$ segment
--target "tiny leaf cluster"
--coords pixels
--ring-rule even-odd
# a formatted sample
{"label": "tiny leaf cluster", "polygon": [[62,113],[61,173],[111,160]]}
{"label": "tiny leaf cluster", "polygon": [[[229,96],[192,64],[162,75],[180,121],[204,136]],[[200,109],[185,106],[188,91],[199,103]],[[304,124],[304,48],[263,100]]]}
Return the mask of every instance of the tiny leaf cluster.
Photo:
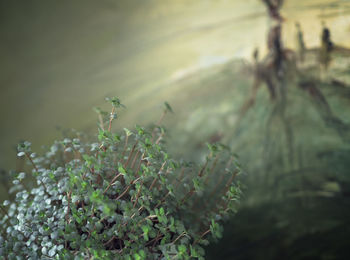
{"label": "tiny leaf cluster", "polygon": [[99,109],[95,109],[99,116],[99,129],[97,138],[93,143],[79,138],[66,138],[53,144],[41,157],[32,152],[30,142],[23,142],[18,147],[18,156],[25,158],[36,181],[36,187],[28,191],[25,184],[27,177],[25,171],[15,174],[12,190],[17,193],[14,202],[4,201],[0,206],[0,258],[5,259],[178,259],[203,258],[205,253],[203,247],[209,243],[209,239],[220,239],[222,231],[221,222],[235,212],[241,193],[240,185],[236,179],[241,171],[235,155],[231,153],[227,147],[217,144],[208,144],[209,152],[202,165],[171,159],[164,147],[165,128],[161,127],[161,121],[168,112],[173,111],[167,102],[161,118],[151,132],[137,125],[133,131],[124,128],[124,132],[118,134],[111,131],[112,122],[116,117],[116,110],[123,106],[118,98],[109,98],[113,110],[109,115]]}

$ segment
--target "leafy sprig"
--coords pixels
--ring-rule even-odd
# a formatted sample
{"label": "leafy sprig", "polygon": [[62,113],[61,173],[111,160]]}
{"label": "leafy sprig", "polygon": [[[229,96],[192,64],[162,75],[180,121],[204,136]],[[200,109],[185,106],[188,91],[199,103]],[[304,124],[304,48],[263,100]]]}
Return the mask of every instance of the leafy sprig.
{"label": "leafy sprig", "polygon": [[[97,110],[100,117],[100,125],[97,139],[93,142],[85,141],[78,138],[67,138],[53,144],[42,157],[32,153],[30,142],[23,142],[18,147],[18,157],[24,157],[31,166],[38,186],[30,190],[22,184],[26,176],[23,171],[15,175],[14,185],[18,187],[15,202],[6,201],[1,205],[0,236],[0,255],[8,259],[24,258],[33,259],[154,259],[162,258],[177,259],[203,258],[205,252],[201,246],[208,244],[210,239],[220,239],[222,230],[220,222],[236,211],[241,192],[240,186],[236,179],[240,172],[236,157],[224,145],[210,144],[205,162],[201,165],[174,160],[166,151],[161,141],[166,132],[160,124],[166,114],[173,109],[165,102],[165,109],[153,132],[137,125],[133,131],[124,128],[124,133],[118,134],[112,132],[111,124],[115,117],[103,120],[103,111]],[[124,107],[118,98],[107,99],[112,104],[112,115],[117,108]],[[105,125],[109,123],[107,131]]]}

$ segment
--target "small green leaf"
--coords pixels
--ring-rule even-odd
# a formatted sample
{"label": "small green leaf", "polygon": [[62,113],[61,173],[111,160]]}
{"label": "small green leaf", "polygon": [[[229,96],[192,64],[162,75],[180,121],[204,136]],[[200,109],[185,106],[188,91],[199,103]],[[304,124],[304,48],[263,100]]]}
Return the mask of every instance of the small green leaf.
{"label": "small green leaf", "polygon": [[173,113],[173,109],[172,108],[169,104],[168,102],[164,102],[165,107],[166,111],[168,111],[172,113]]}
{"label": "small green leaf", "polygon": [[181,244],[181,245],[178,246],[178,249],[180,254],[184,254],[185,253],[187,249],[186,246]]}
{"label": "small green leaf", "polygon": [[165,208],[161,207],[159,212],[160,216],[164,216],[165,212],[164,213],[164,209]]}
{"label": "small green leaf", "polygon": [[124,129],[124,130],[127,136],[131,136],[133,134],[129,129],[125,128]]}
{"label": "small green leaf", "polygon": [[117,108],[121,107],[125,108],[125,105],[123,105],[118,97],[110,97],[112,98],[106,97],[105,100],[110,103],[113,104],[111,105]]}
{"label": "small green leaf", "polygon": [[121,164],[118,168],[118,172],[124,174],[126,174],[126,171],[122,165]]}

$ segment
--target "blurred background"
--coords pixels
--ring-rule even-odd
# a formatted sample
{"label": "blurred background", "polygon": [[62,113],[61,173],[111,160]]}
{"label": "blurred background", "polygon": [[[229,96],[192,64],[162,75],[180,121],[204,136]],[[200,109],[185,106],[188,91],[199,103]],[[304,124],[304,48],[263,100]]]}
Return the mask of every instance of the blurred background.
{"label": "blurred background", "polygon": [[25,1],[0,1],[0,116],[1,120],[0,135],[1,200],[8,198],[7,172],[20,167],[21,162],[16,159],[16,144],[23,139],[33,143],[33,149],[40,153],[42,147],[62,138],[66,128],[94,134],[97,128],[97,118],[92,108],[96,106],[105,108],[104,96],[119,96],[127,107],[119,115],[113,129],[132,128],[135,124],[150,125],[158,119],[164,100],[171,104],[176,114],[167,117],[164,124],[168,129],[167,149],[176,157],[194,161],[201,161],[206,149],[205,142],[221,142],[230,146],[239,156],[245,170],[245,194],[238,214],[225,225],[224,238],[207,249],[207,259],[347,259],[350,236],[350,37],[350,2],[346,0],[244,0],[173,0]]}

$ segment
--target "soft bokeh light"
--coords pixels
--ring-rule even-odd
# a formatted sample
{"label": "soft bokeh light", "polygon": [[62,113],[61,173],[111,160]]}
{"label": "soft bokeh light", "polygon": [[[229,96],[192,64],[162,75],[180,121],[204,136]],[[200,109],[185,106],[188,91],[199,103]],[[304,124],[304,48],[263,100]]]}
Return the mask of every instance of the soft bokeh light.
{"label": "soft bokeh light", "polygon": [[[82,129],[94,126],[94,117],[90,107],[101,103],[104,96],[115,94],[120,96],[128,106],[129,115],[136,114],[140,106],[134,107],[136,103],[144,107],[162,102],[153,93],[170,82],[191,74],[200,69],[236,58],[250,58],[253,48],[265,49],[265,38],[268,22],[264,6],[258,0],[236,1],[105,1],[59,1],[55,2],[37,1],[29,3],[25,1],[1,2],[1,25],[2,39],[0,47],[2,53],[0,78],[1,86],[1,114],[2,126],[0,132],[1,138],[0,163],[2,167],[9,168],[13,163],[14,149],[10,148],[21,139],[30,139],[35,143],[44,144],[59,134],[53,130],[57,127]],[[284,34],[287,44],[293,46],[294,42],[294,23],[299,20],[305,33],[306,44],[310,47],[318,45],[321,26],[321,19],[325,19],[330,28],[335,42],[350,46],[349,32],[350,18],[345,14],[350,10],[347,1],[306,0],[301,1],[286,1],[283,11],[285,17]],[[152,102],[143,98],[152,95]],[[326,4],[335,3],[330,10]],[[128,116],[130,123],[135,120]]]}

